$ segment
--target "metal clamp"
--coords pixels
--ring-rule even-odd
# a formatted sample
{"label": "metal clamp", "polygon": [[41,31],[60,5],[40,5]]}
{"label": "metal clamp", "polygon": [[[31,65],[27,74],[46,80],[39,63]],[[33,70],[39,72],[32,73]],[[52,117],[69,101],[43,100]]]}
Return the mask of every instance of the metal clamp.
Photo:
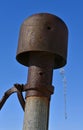
{"label": "metal clamp", "polygon": [[14,87],[11,88],[4,93],[4,95],[0,101],[0,110],[1,110],[4,104],[10,95],[16,92],[20,103],[24,111],[25,105],[25,100],[23,96],[22,92],[25,91],[25,88],[23,84],[14,84]]}
{"label": "metal clamp", "polygon": [[20,84],[14,84],[14,86],[5,92],[4,95],[0,101],[0,110],[1,110],[4,104],[10,95],[14,93],[17,93],[17,96],[19,100],[21,106],[24,111],[25,107],[25,100],[22,93],[23,92],[27,91],[27,96],[41,96],[48,97],[49,98],[52,93],[53,95],[54,89],[54,87],[52,86],[50,86],[46,87],[44,86],[40,87],[42,86],[38,87],[30,87],[29,84],[24,84],[26,85]]}

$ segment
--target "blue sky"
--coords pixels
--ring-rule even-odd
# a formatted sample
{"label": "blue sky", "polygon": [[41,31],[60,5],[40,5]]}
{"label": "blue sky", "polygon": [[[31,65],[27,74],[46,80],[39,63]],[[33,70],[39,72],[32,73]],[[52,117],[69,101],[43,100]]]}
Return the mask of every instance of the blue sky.
{"label": "blue sky", "polygon": [[[7,0],[0,0],[0,100],[3,95],[5,91],[12,87],[14,83],[26,83],[28,69],[17,62],[15,58],[17,48],[20,26],[25,19],[29,16],[36,13],[45,12],[51,13],[56,15],[63,19],[66,24],[68,27],[69,31],[68,48],[68,52],[67,65],[64,67],[65,71],[65,75],[67,82],[67,113],[68,117],[66,121],[65,119],[64,114],[64,95],[63,84],[59,68],[58,70],[54,70],[53,79],[53,84],[55,87],[55,92],[51,99],[50,109],[49,130],[57,130],[55,129],[62,130],[83,130],[83,85],[82,87],[83,81],[83,63],[82,59],[83,47],[83,1],[81,0],[68,0],[70,1],[64,0],[32,0],[13,0],[15,1]],[[22,110],[17,98],[16,94],[13,94],[7,101],[3,108],[0,112],[0,130],[22,130],[23,124],[24,113]]]}

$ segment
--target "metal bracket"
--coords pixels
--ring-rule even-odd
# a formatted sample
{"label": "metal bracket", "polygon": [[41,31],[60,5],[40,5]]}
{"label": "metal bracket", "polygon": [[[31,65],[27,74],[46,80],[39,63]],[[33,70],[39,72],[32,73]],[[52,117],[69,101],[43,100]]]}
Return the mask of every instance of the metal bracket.
{"label": "metal bracket", "polygon": [[27,97],[30,96],[41,96],[48,97],[49,98],[52,93],[53,95],[54,89],[54,87],[52,86],[46,86],[48,87],[39,85],[41,87],[37,87],[31,86],[30,88],[29,84],[24,84],[26,85],[20,84],[14,84],[14,86],[5,92],[4,95],[0,101],[0,110],[1,110],[4,104],[10,95],[14,93],[17,93],[17,96],[19,100],[21,106],[24,111],[25,109],[25,100],[22,93],[23,92],[27,91],[28,92]]}
{"label": "metal bracket", "polygon": [[20,103],[24,111],[25,105],[25,100],[23,96],[22,92],[27,91],[25,89],[27,88],[23,87],[26,85],[20,84],[14,84],[14,86],[5,92],[4,95],[0,101],[0,110],[1,110],[4,104],[10,95],[16,92]]}

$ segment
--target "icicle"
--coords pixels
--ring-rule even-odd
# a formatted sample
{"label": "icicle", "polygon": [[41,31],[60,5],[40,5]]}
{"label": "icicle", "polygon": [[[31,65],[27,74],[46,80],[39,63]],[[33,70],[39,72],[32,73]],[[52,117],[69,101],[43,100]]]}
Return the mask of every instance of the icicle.
{"label": "icicle", "polygon": [[66,99],[67,93],[67,81],[65,76],[65,72],[64,68],[61,68],[60,71],[60,75],[61,73],[63,83],[64,89],[64,98],[65,110],[65,119],[67,119],[67,107],[66,109],[67,104],[65,103],[67,103]]}

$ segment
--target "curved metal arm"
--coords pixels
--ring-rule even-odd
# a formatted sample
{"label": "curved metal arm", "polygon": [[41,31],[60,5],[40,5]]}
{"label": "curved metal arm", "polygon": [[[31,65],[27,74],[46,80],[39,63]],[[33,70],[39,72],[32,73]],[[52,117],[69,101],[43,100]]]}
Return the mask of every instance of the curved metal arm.
{"label": "curved metal arm", "polygon": [[19,85],[21,84],[14,84],[14,87],[11,88],[4,93],[4,95],[0,101],[0,110],[1,110],[4,104],[10,95],[16,92],[20,103],[24,111],[25,105],[25,100],[23,96],[22,92],[26,90],[24,90],[24,85],[23,84]]}

